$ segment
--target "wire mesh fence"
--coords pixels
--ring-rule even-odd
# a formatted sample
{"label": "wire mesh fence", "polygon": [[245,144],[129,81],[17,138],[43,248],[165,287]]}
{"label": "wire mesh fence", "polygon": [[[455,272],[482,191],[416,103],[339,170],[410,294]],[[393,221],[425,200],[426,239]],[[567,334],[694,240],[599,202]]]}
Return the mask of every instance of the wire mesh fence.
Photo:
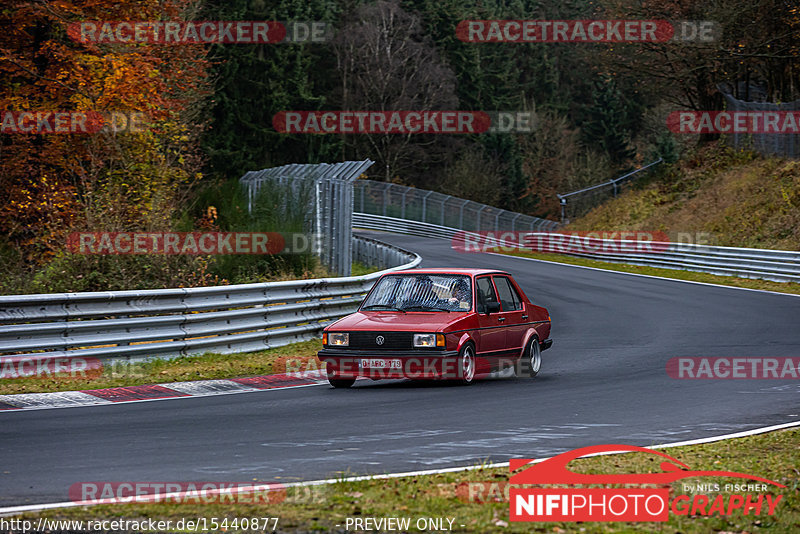
{"label": "wire mesh fence", "polygon": [[560,223],[450,196],[443,193],[384,182],[356,179],[374,162],[367,160],[359,162],[346,162],[335,164],[323,164],[291,165],[249,172],[239,180],[247,188],[249,212],[258,214],[258,203],[264,200],[259,197],[262,190],[269,192],[277,187],[282,191],[280,197],[304,207],[305,213],[304,232],[317,234],[315,253],[329,269],[341,275],[350,275],[353,252],[352,228],[353,212],[394,217],[412,221],[425,222],[474,232],[487,231],[531,231],[544,232],[556,230]]}
{"label": "wire mesh fence", "polygon": [[251,213],[257,213],[257,204],[260,200],[259,193],[266,183],[290,193],[280,196],[305,208],[304,232],[317,234],[315,255],[332,271],[344,277],[351,274],[353,246],[352,241],[353,182],[374,163],[369,159],[362,161],[350,161],[333,164],[294,164],[248,172],[240,179],[240,183],[248,190],[248,208]]}
{"label": "wire mesh fence", "polygon": [[[800,155],[800,135],[793,133],[739,133],[735,131],[724,136],[725,141],[731,146],[738,149],[747,149],[756,151],[764,155],[774,155],[797,159]],[[783,103],[757,102],[739,100],[730,93],[723,91],[723,95],[729,112],[744,112],[753,111],[776,112],[795,112],[800,111],[800,100]]]}
{"label": "wire mesh fence", "polygon": [[558,222],[509,211],[484,204],[458,198],[443,193],[390,183],[367,180],[357,180],[354,184],[354,209],[358,213],[386,216],[472,231],[553,231],[559,226]]}

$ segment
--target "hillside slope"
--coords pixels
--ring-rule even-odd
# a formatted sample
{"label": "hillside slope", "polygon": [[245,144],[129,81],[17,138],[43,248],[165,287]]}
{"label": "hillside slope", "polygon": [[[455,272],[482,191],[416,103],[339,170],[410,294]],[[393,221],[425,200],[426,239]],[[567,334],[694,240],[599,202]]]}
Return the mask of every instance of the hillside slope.
{"label": "hillside slope", "polygon": [[800,161],[763,157],[718,146],[704,148],[650,178],[633,184],[621,195],[595,208],[586,215],[573,221],[566,229],[577,231],[610,231],[633,230],[666,232],[674,241],[679,232],[698,234],[714,245],[800,250]]}

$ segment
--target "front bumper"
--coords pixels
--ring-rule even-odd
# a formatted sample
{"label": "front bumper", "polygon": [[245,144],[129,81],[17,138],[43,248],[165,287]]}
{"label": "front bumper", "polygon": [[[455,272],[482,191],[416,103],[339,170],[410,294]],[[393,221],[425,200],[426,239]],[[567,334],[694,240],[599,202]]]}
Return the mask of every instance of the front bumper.
{"label": "front bumper", "polygon": [[[375,379],[394,378],[458,378],[458,351],[439,350],[433,349],[407,350],[376,350],[354,349],[338,349],[326,348],[319,351],[317,355],[320,360],[327,363],[328,375],[333,378],[344,378],[367,377]],[[367,360],[371,363],[382,363],[384,367],[365,367],[361,364],[363,360]]]}
{"label": "front bumper", "polygon": [[551,347],[553,343],[553,339],[546,339],[540,343],[541,352]]}
{"label": "front bumper", "polygon": [[317,353],[320,360],[324,360],[327,358],[339,358],[343,357],[356,358],[409,358],[432,357],[453,357],[458,355],[458,351],[452,351],[433,349],[433,348],[413,350],[374,350],[341,348],[343,349],[324,348]]}

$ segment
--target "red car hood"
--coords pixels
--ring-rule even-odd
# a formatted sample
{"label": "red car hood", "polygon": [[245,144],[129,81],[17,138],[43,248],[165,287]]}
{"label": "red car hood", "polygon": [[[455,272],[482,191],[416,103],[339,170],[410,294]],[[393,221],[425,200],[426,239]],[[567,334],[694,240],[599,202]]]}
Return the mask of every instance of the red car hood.
{"label": "red car hood", "polygon": [[365,312],[358,312],[343,318],[329,326],[327,330],[383,331],[387,330],[402,331],[437,331],[466,315],[462,312],[408,312],[404,313],[398,312],[369,311]]}

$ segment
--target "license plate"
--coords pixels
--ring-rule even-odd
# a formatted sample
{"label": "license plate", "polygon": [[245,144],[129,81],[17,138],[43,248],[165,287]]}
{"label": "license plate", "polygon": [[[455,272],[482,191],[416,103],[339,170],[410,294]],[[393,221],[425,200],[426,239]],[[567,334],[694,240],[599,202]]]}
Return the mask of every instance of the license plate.
{"label": "license plate", "polygon": [[361,368],[368,369],[401,369],[402,365],[400,359],[360,359],[359,363]]}

